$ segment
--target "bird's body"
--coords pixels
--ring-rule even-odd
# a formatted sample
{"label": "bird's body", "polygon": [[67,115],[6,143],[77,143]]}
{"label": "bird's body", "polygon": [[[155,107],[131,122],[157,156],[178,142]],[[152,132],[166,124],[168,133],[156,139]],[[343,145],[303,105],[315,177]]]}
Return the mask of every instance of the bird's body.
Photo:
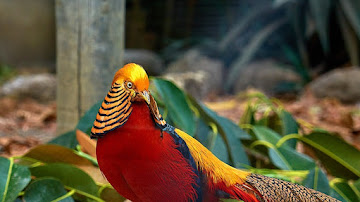
{"label": "bird's body", "polygon": [[111,88],[100,109],[92,130],[93,137],[99,137],[97,145],[97,157],[100,168],[112,186],[123,196],[135,202],[149,201],[218,201],[223,198],[237,199],[249,202],[254,201],[337,201],[324,194],[298,185],[236,169],[222,162],[196,140],[184,132],[169,125],[161,118],[154,100],[148,92],[148,82],[146,72],[141,67],[135,64],[128,64],[116,74]]}

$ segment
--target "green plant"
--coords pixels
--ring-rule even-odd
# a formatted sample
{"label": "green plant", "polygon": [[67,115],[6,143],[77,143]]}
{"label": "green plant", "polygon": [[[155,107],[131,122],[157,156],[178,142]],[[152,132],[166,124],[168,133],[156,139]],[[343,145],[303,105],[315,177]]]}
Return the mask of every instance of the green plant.
{"label": "green plant", "polygon": [[[253,9],[249,10],[239,23],[230,29],[229,31],[218,44],[217,48],[222,56],[231,50],[238,56],[229,62],[230,67],[226,84],[226,88],[229,90],[238,76],[240,69],[244,67],[248,63],[257,58],[260,52],[267,51],[267,55],[275,59],[292,64],[296,72],[302,76],[304,83],[309,82],[311,78],[309,69],[321,63],[327,65],[337,67],[349,62],[353,65],[359,65],[360,51],[360,2],[356,0],[276,0],[265,3],[261,3]],[[247,42],[244,42],[240,48],[234,49],[233,46],[241,38],[245,38]],[[332,58],[341,56],[345,54],[344,59],[328,64]],[[272,42],[278,45],[273,49],[267,49],[265,43]],[[247,34],[252,25],[259,27],[249,36]],[[317,47],[317,41],[320,41],[320,47]],[[272,55],[272,52],[278,52],[278,55]],[[341,52],[346,48],[346,53]],[[346,43],[344,47],[342,40]]]}
{"label": "green plant", "polygon": [[[314,130],[309,134],[300,134],[299,125],[289,112],[284,110],[279,103],[260,94],[250,95],[247,110],[240,122],[240,127],[228,119],[220,116],[200,102],[187,95],[172,83],[162,79],[152,78],[153,85],[151,91],[157,100],[161,111],[167,121],[192,135],[196,138],[222,160],[236,167],[249,170],[253,172],[294,182],[300,183],[333,196],[341,200],[354,201],[359,197],[360,189],[359,175],[360,171],[360,152],[342,140],[325,131]],[[0,158],[0,201],[14,201],[15,199],[29,201],[121,201],[125,200],[105,181],[98,168],[96,160],[80,151],[74,130],[53,140],[48,144],[38,146],[32,149],[26,154],[20,157]],[[76,128],[88,134],[94,120],[99,107],[99,103],[91,108],[81,119]],[[307,146],[319,156],[315,159],[297,151],[296,146],[301,142]],[[319,168],[325,168],[334,178],[329,181],[325,171]]]}

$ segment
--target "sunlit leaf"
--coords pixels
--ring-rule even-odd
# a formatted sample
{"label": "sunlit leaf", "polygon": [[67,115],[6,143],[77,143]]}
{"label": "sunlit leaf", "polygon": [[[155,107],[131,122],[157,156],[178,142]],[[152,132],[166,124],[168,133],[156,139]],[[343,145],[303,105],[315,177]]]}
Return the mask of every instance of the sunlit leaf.
{"label": "sunlit leaf", "polygon": [[65,190],[63,185],[59,180],[52,178],[41,178],[37,179],[33,182],[26,188],[25,193],[23,199],[26,202],[48,202],[56,200],[56,201],[67,202],[72,202],[74,201],[70,194]]}
{"label": "sunlit leaf", "polygon": [[127,199],[125,198],[119,194],[116,190],[111,187],[107,187],[105,188],[101,191],[100,196],[104,201],[111,202],[123,202]]}
{"label": "sunlit leaf", "polygon": [[18,196],[18,195],[27,185],[30,182],[31,178],[29,169],[26,167],[21,165],[15,164],[12,158],[8,159],[1,157],[0,158],[0,201],[3,202],[13,202]]}

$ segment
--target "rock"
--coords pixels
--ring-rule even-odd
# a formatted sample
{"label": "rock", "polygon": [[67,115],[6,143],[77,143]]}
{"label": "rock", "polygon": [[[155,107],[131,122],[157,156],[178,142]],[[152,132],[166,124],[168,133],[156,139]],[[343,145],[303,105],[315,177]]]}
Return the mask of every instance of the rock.
{"label": "rock", "polygon": [[125,49],[124,54],[124,64],[131,63],[136,63],[144,67],[144,68],[147,72],[150,75],[159,75],[163,73],[164,69],[164,63],[162,59],[155,53],[151,51],[143,49]]}
{"label": "rock", "polygon": [[358,66],[353,68],[346,68],[336,69],[324,74],[310,83],[309,85],[310,89],[314,94],[315,96],[320,98],[327,97],[335,98],[343,102],[350,103],[360,102],[360,70]]}
{"label": "rock", "polygon": [[41,102],[45,102],[54,101],[56,98],[56,79],[54,75],[50,74],[36,74],[38,75],[33,75],[19,76],[5,83],[0,89],[0,95],[5,96],[9,96],[19,98],[26,98],[24,97],[32,98],[36,100]]}
{"label": "rock", "polygon": [[238,93],[244,91],[249,88],[254,88],[260,90],[269,96],[273,96],[284,93],[293,92],[295,86],[301,82],[300,76],[293,71],[288,67],[273,60],[264,60],[262,61],[254,62],[241,69],[239,73],[239,78],[234,84],[234,88],[235,93]]}
{"label": "rock", "polygon": [[204,98],[212,93],[217,93],[222,90],[223,74],[224,64],[219,60],[202,55],[200,51],[196,49],[192,49],[185,53],[183,57],[174,62],[170,64],[164,76],[166,78],[172,81],[176,84],[194,97],[200,99]]}

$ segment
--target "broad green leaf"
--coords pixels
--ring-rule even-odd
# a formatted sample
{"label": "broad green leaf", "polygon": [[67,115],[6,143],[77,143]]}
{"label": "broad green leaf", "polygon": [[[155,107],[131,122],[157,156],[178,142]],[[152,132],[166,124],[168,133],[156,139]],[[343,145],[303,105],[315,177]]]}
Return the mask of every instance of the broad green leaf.
{"label": "broad green leaf", "polygon": [[217,157],[222,161],[228,164],[229,164],[229,155],[227,150],[226,145],[224,141],[220,135],[218,134],[216,134],[214,139],[215,139],[214,145],[212,147],[210,151]]}
{"label": "broad green leaf", "polygon": [[313,149],[314,149],[318,157],[325,166],[331,173],[334,176],[343,178],[348,179],[356,179],[360,177],[360,151],[355,148],[339,138],[326,132],[317,131],[305,136],[300,137],[300,140],[305,143]]}
{"label": "broad green leaf", "polygon": [[347,201],[355,202],[359,202],[359,199],[354,191],[349,185],[346,181],[338,178],[334,179],[330,182],[331,187],[343,198]]}
{"label": "broad green leaf", "polygon": [[[282,122],[281,127],[282,125],[282,136],[288,135],[291,134],[297,134],[299,129],[298,124],[292,115],[288,112],[284,110],[280,110],[278,113],[279,116]],[[293,139],[293,140],[288,141],[290,147],[291,146],[292,148],[296,148],[296,144],[297,140]]]}
{"label": "broad green leaf", "polygon": [[278,168],[285,170],[306,170],[311,169],[315,167],[315,163],[314,160],[304,154],[300,153],[295,150],[288,148],[282,147],[278,148],[274,147],[275,148],[270,148],[269,153],[271,160]]}
{"label": "broad green leaf", "polygon": [[225,88],[229,90],[233,84],[236,79],[238,78],[240,69],[246,65],[250,61],[261,46],[266,40],[272,34],[279,28],[286,23],[286,20],[282,19],[271,23],[262,29],[257,33],[256,33],[246,46],[244,48],[245,52],[236,59],[231,65],[227,80],[225,84]]}
{"label": "broad green leaf", "polygon": [[96,184],[92,178],[82,170],[78,168],[68,164],[58,163],[54,163],[45,165],[31,168],[30,169],[32,175],[38,178],[43,177],[51,177],[55,178],[59,180],[64,184],[67,189],[73,190],[84,198],[85,197],[96,200],[101,201],[97,194],[98,189]]}
{"label": "broad green leaf", "polygon": [[92,106],[81,118],[78,123],[76,127],[76,129],[78,129],[84,132],[85,133],[90,134],[91,129],[96,118],[96,116],[100,107],[102,103],[102,101],[100,101]]}
{"label": "broad green leaf", "polygon": [[358,36],[359,39],[360,37],[360,1],[358,0],[341,0],[339,2],[346,16],[353,28],[356,32]]}
{"label": "broad green leaf", "polygon": [[360,179],[356,180],[358,181],[353,182],[349,182],[349,183],[353,190],[357,195],[357,196],[360,200]]}
{"label": "broad green leaf", "polygon": [[[298,152],[284,143],[280,148],[275,146],[281,138],[279,134],[272,130],[263,126],[252,126],[252,130],[257,139],[260,140],[259,143],[269,148],[269,156],[274,165],[275,165],[279,168],[287,170],[306,170],[315,167],[315,162],[309,157],[304,154]],[[255,141],[254,144],[258,144]]]}
{"label": "broad green leaf", "polygon": [[207,148],[209,149],[212,146],[210,145],[214,145],[215,138],[211,138],[212,132],[210,128],[205,122],[203,119],[199,118],[197,120],[197,126],[196,133],[194,137],[203,145]]}
{"label": "broad green leaf", "polygon": [[75,149],[78,144],[79,144],[76,138],[76,135],[75,130],[74,130],[63,134],[55,138],[48,142],[50,144],[54,144],[63,146],[71,149]]}
{"label": "broad green leaf", "polygon": [[201,116],[208,124],[213,123],[218,131],[221,135],[224,141],[229,152],[230,156],[232,162],[235,167],[243,167],[243,165],[248,165],[250,164],[247,156],[240,140],[238,139],[243,136],[247,136],[249,135],[245,132],[234,123],[228,119],[225,118],[218,115],[213,111],[208,108],[203,104],[196,101],[192,98],[190,98],[192,104],[196,107],[199,112]]}
{"label": "broad green leaf", "polygon": [[[263,126],[254,126],[256,125],[252,126],[252,130],[254,134],[258,140],[263,140],[268,142],[272,144],[272,145],[276,145],[277,143],[281,138],[280,134],[277,133],[271,129]],[[289,147],[290,148],[289,144],[285,143],[285,144],[281,146]]]}
{"label": "broad green leaf", "polygon": [[316,167],[312,169],[311,169],[308,175],[304,181],[303,180],[303,185],[309,188],[319,191],[323,193],[328,194],[330,193],[330,187],[329,182],[326,175],[320,168]]}
{"label": "broad green leaf", "polygon": [[347,200],[341,196],[335,189],[331,188],[329,196],[330,195],[332,197],[341,201],[345,201],[344,202]]}
{"label": "broad green leaf", "polygon": [[123,202],[127,199],[125,198],[118,193],[115,189],[110,186],[105,188],[101,191],[100,196],[104,201],[111,202]]}
{"label": "broad green leaf", "polygon": [[312,1],[310,0],[309,3],[311,12],[314,18],[315,24],[319,35],[320,41],[325,52],[327,53],[329,50],[329,37],[328,32],[330,13],[332,4],[332,0],[318,0]]}
{"label": "broad green leaf", "polygon": [[91,166],[92,164],[90,161],[76,154],[75,154],[74,150],[69,149],[65,147],[57,145],[45,144],[44,145],[40,145],[33,148],[23,156],[25,157],[35,159],[42,162],[47,163],[64,163],[76,165],[86,165]]}
{"label": "broad green leaf", "polygon": [[0,158],[0,201],[3,202],[13,202],[17,198],[19,193],[27,186],[31,179],[31,177],[30,172],[28,168],[24,166],[16,164],[14,164],[14,160],[12,158],[8,159],[1,157]]}
{"label": "broad green leaf", "polygon": [[172,121],[174,122],[175,126],[183,130],[190,135],[193,136],[195,132],[196,127],[195,122],[195,118],[190,108],[186,97],[183,91],[182,91],[176,86],[172,82],[162,79],[157,78],[153,78],[152,80],[160,96],[164,102],[163,102],[166,107],[168,111],[168,116],[170,116]]}
{"label": "broad green leaf", "polygon": [[55,201],[68,202],[72,202],[74,201],[72,197],[71,196],[71,192],[68,193],[64,188],[63,184],[58,180],[57,179],[49,178],[40,178],[38,179],[37,179],[33,182],[26,188],[25,193],[23,199],[26,202],[46,202]]}
{"label": "broad green leaf", "polygon": [[75,151],[58,145],[39,145],[31,150],[23,156],[23,159],[29,158],[34,159],[40,162],[49,163],[62,163],[71,164],[81,169],[91,176],[96,182],[101,183],[107,183],[100,171],[98,167],[93,164],[92,162],[85,158],[76,154]]}

